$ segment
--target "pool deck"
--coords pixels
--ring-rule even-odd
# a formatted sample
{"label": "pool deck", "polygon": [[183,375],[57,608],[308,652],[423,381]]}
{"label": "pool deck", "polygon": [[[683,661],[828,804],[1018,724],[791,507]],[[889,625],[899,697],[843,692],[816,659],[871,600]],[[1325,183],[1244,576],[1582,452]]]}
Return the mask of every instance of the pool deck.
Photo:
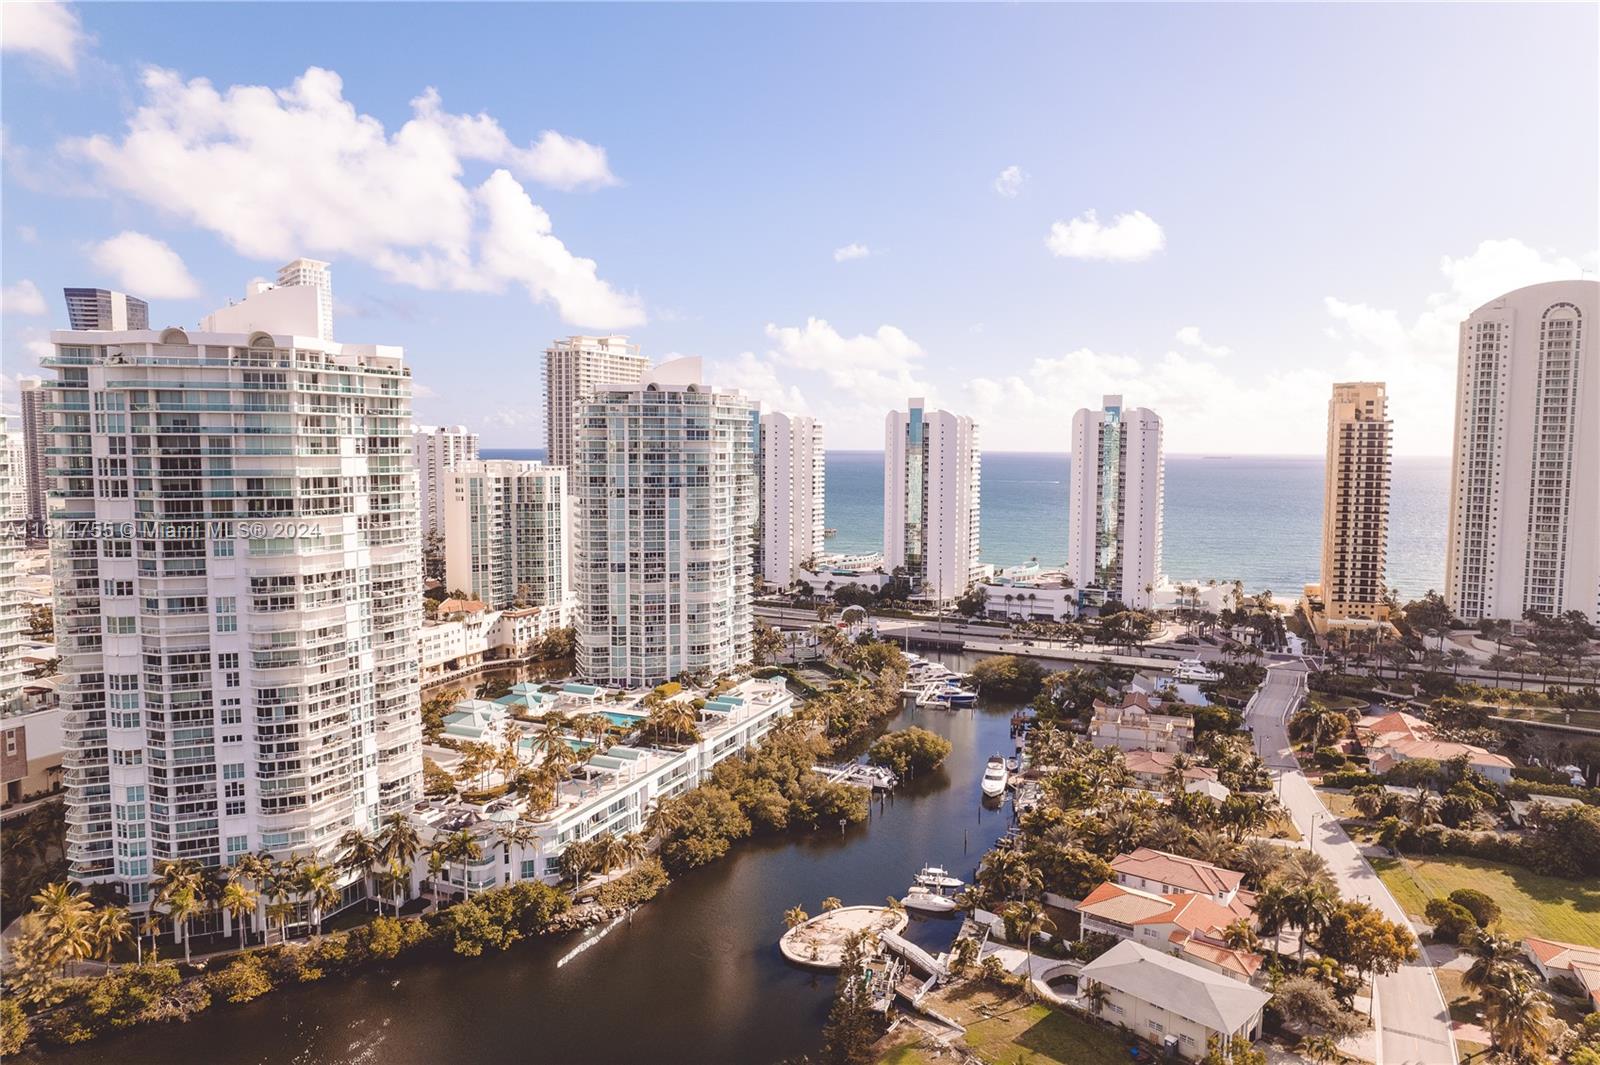
{"label": "pool deck", "polygon": [[823,913],[789,930],[780,938],[779,947],[786,959],[798,965],[822,970],[837,970],[841,963],[846,939],[855,932],[901,932],[909,922],[909,914],[878,906],[848,906]]}

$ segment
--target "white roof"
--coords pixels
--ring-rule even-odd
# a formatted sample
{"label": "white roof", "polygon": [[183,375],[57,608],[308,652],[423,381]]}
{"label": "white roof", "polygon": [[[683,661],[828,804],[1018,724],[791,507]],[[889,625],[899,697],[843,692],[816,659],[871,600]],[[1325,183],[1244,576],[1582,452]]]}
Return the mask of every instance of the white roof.
{"label": "white roof", "polygon": [[1222,974],[1145,947],[1131,941],[1123,941],[1083,967],[1081,975],[1216,1031],[1231,1034],[1245,1027],[1260,1012],[1271,996],[1266,992]]}

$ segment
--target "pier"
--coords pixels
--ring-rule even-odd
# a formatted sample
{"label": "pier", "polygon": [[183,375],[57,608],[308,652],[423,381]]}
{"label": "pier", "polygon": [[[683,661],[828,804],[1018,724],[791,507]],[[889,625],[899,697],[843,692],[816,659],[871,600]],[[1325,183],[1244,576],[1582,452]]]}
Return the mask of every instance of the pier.
{"label": "pier", "polygon": [[878,790],[891,790],[897,786],[899,782],[897,775],[887,768],[860,763],[842,763],[840,764],[819,764],[812,766],[813,770],[832,783],[846,783]]}

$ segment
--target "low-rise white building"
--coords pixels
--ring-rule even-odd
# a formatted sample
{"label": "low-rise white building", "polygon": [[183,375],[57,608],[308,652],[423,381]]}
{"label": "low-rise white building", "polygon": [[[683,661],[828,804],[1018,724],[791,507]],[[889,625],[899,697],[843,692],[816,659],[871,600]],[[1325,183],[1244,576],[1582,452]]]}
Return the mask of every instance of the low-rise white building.
{"label": "low-rise white building", "polygon": [[893,579],[885,566],[883,555],[878,553],[851,555],[821,555],[810,568],[801,567],[796,570],[795,582],[809,587],[813,595],[830,596],[843,587],[861,587],[875,594]]}
{"label": "low-rise white building", "polygon": [[1068,621],[1078,616],[1078,591],[1064,573],[1058,570],[1039,571],[1037,566],[1007,568],[994,577],[978,585],[985,595],[984,611],[987,617],[1005,620]]}
{"label": "low-rise white building", "polygon": [[1083,967],[1079,986],[1091,981],[1105,988],[1107,994],[1102,1015],[1141,1037],[1194,1061],[1203,1057],[1212,1036],[1227,1044],[1235,1035],[1253,1041],[1261,1034],[1263,1009],[1272,996],[1250,984],[1130,941],[1122,942]]}
{"label": "low-rise white building", "polygon": [[[699,741],[679,747],[621,744],[582,760],[558,788],[553,809],[536,820],[519,819],[527,838],[512,840],[519,816],[512,803],[430,805],[413,815],[426,845],[440,835],[465,830],[479,837],[483,857],[464,866],[454,862],[442,878],[455,890],[473,890],[525,880],[559,881],[564,875],[560,856],[571,843],[608,833],[619,836],[640,830],[660,800],[677,796],[704,781],[717,763],[753,745],[793,712],[794,698],[783,679],[748,679],[709,699],[699,711]],[[413,879],[420,882],[427,874],[426,851],[413,869]]]}
{"label": "low-rise white building", "polygon": [[1125,751],[1142,750],[1166,753],[1187,753],[1192,750],[1194,741],[1194,723],[1191,717],[1159,712],[1167,704],[1140,692],[1132,691],[1125,693],[1122,704],[1115,706],[1095,700],[1088,730],[1089,738],[1095,747],[1118,747]]}
{"label": "low-rise white building", "polygon": [[62,785],[63,738],[60,706],[51,705],[44,708],[11,714],[0,719],[0,783],[3,787],[3,803],[9,805],[57,790]]}

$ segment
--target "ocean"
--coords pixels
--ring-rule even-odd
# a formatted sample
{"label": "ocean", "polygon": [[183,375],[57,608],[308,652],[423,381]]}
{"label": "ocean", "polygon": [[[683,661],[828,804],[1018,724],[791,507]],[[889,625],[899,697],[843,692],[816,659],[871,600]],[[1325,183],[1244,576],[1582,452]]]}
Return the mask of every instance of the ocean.
{"label": "ocean", "polygon": [[[1187,581],[1243,582],[1247,591],[1297,595],[1304,583],[1318,579],[1324,461],[1319,457],[1255,457],[1169,456],[1166,461],[1163,568],[1170,577]],[[1037,559],[1048,566],[1063,562],[1066,552],[1066,511],[1070,456],[1050,453],[984,453],[982,473],[982,560],[1002,566]],[[1401,458],[1394,460],[1387,579],[1405,600],[1442,587],[1448,518],[1449,458]],[[826,541],[831,551],[861,552],[882,550],[882,452],[829,450],[827,457],[826,523],[837,532]],[[541,459],[543,450],[483,450],[484,458]]]}

